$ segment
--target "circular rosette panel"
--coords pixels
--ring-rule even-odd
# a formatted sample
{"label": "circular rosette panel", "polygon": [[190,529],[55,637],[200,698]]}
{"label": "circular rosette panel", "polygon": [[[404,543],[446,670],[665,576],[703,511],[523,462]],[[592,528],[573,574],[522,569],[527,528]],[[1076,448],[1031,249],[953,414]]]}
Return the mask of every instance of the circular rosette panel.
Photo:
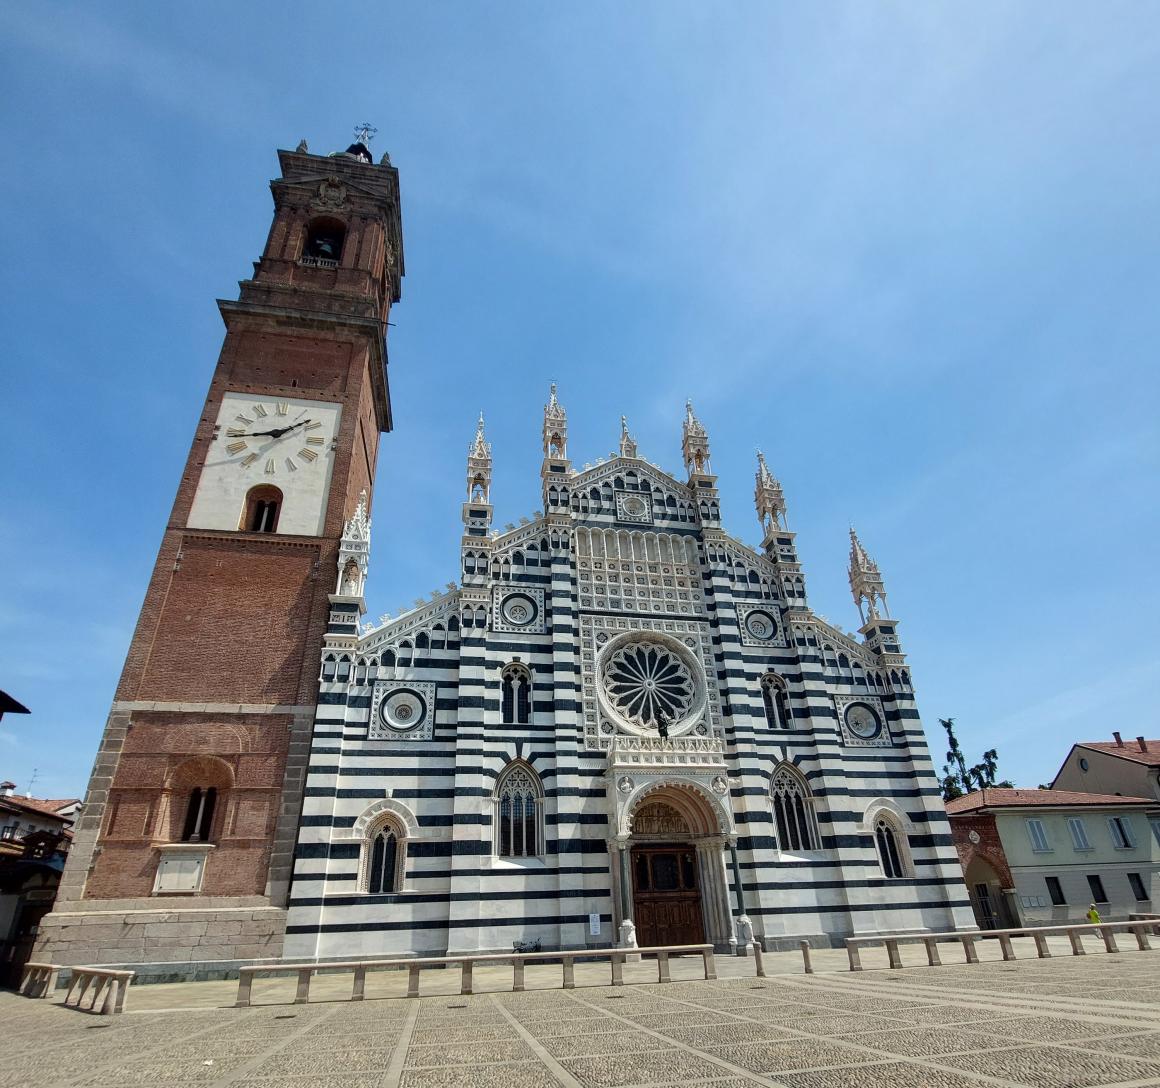
{"label": "circular rosette panel", "polygon": [[608,643],[600,655],[598,693],[606,713],[629,731],[641,734],[658,734],[662,726],[671,734],[687,732],[703,709],[705,699],[700,666],[683,646],[660,636],[637,633],[628,633]]}
{"label": "circular rosette panel", "polygon": [[419,727],[424,722],[427,712],[426,701],[420,693],[410,689],[400,689],[391,693],[382,700],[379,707],[379,716],[384,725],[397,732],[409,732]]}
{"label": "circular rosette panel", "polygon": [[503,599],[500,610],[504,621],[514,626],[523,627],[534,623],[537,617],[538,609],[536,602],[529,596],[517,593],[509,595]]}
{"label": "circular rosette panel", "polygon": [[749,635],[756,640],[767,641],[772,639],[777,635],[778,629],[777,622],[771,614],[763,610],[757,610],[749,612],[745,619],[745,627]]}
{"label": "circular rosette panel", "polygon": [[875,709],[866,703],[854,702],[848,705],[845,711],[844,717],[847,728],[854,736],[864,740],[875,739],[880,733],[882,728],[880,719]]}

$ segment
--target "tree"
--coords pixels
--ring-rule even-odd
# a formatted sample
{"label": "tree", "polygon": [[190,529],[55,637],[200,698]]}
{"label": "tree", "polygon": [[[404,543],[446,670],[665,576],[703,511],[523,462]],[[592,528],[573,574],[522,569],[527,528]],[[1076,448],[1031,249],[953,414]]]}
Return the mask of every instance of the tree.
{"label": "tree", "polygon": [[969,767],[954,730],[954,718],[939,720],[947,734],[949,744],[941,782],[944,801],[950,801],[978,789],[989,788],[1014,788],[1009,780],[995,781],[998,773],[997,758],[997,748],[984,751],[981,762]]}

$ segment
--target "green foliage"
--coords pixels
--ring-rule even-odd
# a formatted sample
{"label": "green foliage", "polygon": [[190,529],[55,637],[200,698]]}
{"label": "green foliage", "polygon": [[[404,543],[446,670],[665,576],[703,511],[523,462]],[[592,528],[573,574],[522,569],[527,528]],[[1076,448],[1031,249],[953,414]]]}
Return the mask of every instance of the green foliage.
{"label": "green foliage", "polygon": [[997,749],[991,749],[984,752],[980,762],[969,767],[954,730],[954,718],[939,720],[948,735],[949,747],[942,773],[941,783],[944,801],[951,801],[975,790],[986,788],[1014,788],[1009,780],[996,781],[998,772]]}

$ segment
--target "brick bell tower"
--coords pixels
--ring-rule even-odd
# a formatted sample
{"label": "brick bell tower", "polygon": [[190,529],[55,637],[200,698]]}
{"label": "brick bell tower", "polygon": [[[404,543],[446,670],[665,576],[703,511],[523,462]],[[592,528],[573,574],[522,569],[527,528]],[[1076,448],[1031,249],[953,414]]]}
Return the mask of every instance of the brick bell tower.
{"label": "brick bell tower", "polygon": [[345,153],[312,155],[303,140],[294,152],[279,151],[281,176],[271,183],[275,213],[264,251],[236,301],[218,301],[227,330],[104,733],[54,911],[43,922],[35,957],[57,962],[187,965],[279,955],[330,597],[343,591],[337,568],[344,527],[373,491],[379,435],[392,429],[385,336],[391,304],[400,298],[403,261],[398,173],[386,155],[375,165],[365,125]]}

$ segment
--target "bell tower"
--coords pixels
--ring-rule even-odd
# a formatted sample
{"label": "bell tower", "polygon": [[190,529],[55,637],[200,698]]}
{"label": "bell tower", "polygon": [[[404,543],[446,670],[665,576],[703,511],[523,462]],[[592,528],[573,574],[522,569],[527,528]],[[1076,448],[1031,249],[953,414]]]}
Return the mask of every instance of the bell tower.
{"label": "bell tower", "polygon": [[[219,301],[225,336],[105,729],[54,911],[42,923],[37,953],[59,963],[196,963],[279,955],[312,721],[318,699],[320,652],[337,596],[360,607],[367,555],[353,551],[351,525],[368,537],[379,437],[392,428],[385,336],[391,307],[400,298],[403,262],[399,177],[386,154],[376,164],[369,148],[373,128],[362,126],[345,152],[313,155],[303,140],[294,151],[279,151],[280,176],[271,182],[274,214],[264,249],[235,301]],[[237,921],[225,927],[222,911],[237,908]],[[104,941],[108,922],[117,925],[117,942]]]}

